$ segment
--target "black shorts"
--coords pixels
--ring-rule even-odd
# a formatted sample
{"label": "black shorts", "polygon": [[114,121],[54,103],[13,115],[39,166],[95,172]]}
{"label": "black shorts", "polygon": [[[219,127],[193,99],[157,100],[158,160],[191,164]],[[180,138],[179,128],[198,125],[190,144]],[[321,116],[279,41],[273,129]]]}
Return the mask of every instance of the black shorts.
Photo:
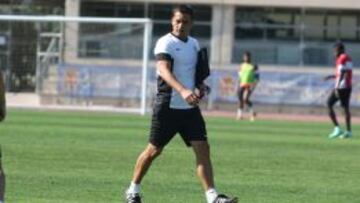
{"label": "black shorts", "polygon": [[244,86],[246,87],[239,87],[237,93],[239,101],[242,101],[244,97],[243,97],[245,90],[246,90],[250,91],[248,92],[248,96],[250,96],[252,92],[252,88],[248,86]]}
{"label": "black shorts", "polygon": [[172,109],[167,105],[156,104],[153,109],[153,113],[151,123],[151,128],[149,142],[157,147],[161,148],[167,145],[171,139],[175,136],[176,133],[179,133],[186,145],[189,147],[191,146],[191,141],[205,141],[207,140],[205,123],[199,108],[197,107],[190,109]]}
{"label": "black shorts", "polygon": [[332,91],[329,97],[327,102],[329,107],[333,105],[339,100],[340,100],[341,106],[345,108],[348,108],[349,106],[351,95],[352,89],[350,88],[346,88],[348,89],[337,89],[338,94],[337,95],[335,89]]}

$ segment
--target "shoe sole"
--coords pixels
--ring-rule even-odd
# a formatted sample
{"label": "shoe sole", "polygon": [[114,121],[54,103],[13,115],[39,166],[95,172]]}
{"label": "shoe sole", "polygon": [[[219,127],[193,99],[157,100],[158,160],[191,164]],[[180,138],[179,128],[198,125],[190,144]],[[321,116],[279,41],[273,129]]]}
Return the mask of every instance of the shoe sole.
{"label": "shoe sole", "polygon": [[330,139],[334,139],[341,136],[342,134],[341,132],[340,134],[334,135],[329,135],[328,138]]}
{"label": "shoe sole", "polygon": [[234,197],[236,198],[231,199],[229,203],[238,203],[238,198]]}
{"label": "shoe sole", "polygon": [[344,135],[346,136],[340,135],[340,138],[343,139],[349,139],[353,137],[351,136]]}
{"label": "shoe sole", "polygon": [[[238,203],[238,198],[236,197],[233,198],[225,200],[226,203]],[[216,201],[216,200],[215,199],[215,201]]]}

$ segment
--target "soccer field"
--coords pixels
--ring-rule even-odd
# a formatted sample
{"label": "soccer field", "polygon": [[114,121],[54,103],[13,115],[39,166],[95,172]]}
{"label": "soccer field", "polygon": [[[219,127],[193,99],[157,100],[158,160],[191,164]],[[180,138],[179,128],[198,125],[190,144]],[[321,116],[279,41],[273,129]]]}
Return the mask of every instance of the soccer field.
{"label": "soccer field", "polygon": [[[135,160],[147,143],[149,124],[149,117],[133,115],[101,113],[10,110],[6,121],[0,125],[0,140],[3,150],[3,162],[7,178],[6,201],[10,203],[99,203],[123,202],[123,194],[130,181]],[[355,138],[348,140],[328,140],[326,136],[332,128],[330,123],[276,121],[262,120],[254,122],[208,117],[206,120],[211,147],[217,187],[220,192],[238,196],[241,203],[360,203],[360,140],[357,136],[360,131],[360,125],[355,125],[353,130]],[[204,195],[195,173],[194,165],[195,161],[191,150],[185,147],[178,135],[154,163],[142,185],[144,203],[205,203]]]}

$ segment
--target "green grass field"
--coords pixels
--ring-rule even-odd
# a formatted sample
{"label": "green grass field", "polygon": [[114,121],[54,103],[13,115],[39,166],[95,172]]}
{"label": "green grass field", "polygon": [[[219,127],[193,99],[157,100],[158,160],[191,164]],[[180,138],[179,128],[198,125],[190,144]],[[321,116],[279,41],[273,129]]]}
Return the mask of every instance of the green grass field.
{"label": "green grass field", "polygon": [[[123,193],[129,183],[135,161],[147,142],[149,125],[149,117],[134,115],[100,113],[9,110],[7,121],[0,125],[0,141],[3,151],[3,163],[7,177],[7,188],[6,199],[8,203],[100,203],[123,202]],[[328,140],[326,136],[332,128],[330,123],[276,121],[239,122],[223,118],[206,118],[210,140],[217,187],[219,191],[238,196],[243,203],[360,203],[360,140],[357,136],[360,131],[360,125],[353,126],[355,138],[348,140]],[[191,149],[186,148],[178,136],[167,147],[162,155],[155,162],[142,184],[144,203],[205,203],[204,195],[194,170],[194,159]]]}

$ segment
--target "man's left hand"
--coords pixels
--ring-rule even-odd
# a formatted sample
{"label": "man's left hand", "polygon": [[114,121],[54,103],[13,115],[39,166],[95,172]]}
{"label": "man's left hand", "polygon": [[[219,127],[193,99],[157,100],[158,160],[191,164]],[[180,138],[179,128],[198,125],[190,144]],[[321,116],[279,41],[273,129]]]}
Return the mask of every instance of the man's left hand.
{"label": "man's left hand", "polygon": [[211,89],[208,85],[204,84],[202,84],[196,89],[199,91],[196,91],[196,95],[201,99],[205,96],[210,94]]}

